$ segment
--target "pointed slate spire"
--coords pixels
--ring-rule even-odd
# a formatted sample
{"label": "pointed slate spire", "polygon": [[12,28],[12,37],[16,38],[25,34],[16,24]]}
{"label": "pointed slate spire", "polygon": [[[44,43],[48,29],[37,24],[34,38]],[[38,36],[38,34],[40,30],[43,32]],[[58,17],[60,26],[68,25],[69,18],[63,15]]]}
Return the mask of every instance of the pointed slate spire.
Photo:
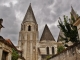
{"label": "pointed slate spire", "polygon": [[26,13],[24,19],[22,23],[28,22],[32,22],[37,23],[32,9],[31,4],[31,2]]}
{"label": "pointed slate spire", "polygon": [[75,13],[75,12],[72,6],[71,7],[71,12]]}
{"label": "pointed slate spire", "polygon": [[64,41],[60,38],[63,37],[65,38],[64,34],[61,29],[58,36],[57,42],[62,41]]}
{"label": "pointed slate spire", "polygon": [[71,7],[71,13],[75,19],[75,21],[78,17],[78,13],[77,15],[72,6]]}
{"label": "pointed slate spire", "polygon": [[51,33],[47,25],[48,24],[46,24],[43,32],[41,37],[40,41],[46,40],[47,41],[55,41],[52,34]]}

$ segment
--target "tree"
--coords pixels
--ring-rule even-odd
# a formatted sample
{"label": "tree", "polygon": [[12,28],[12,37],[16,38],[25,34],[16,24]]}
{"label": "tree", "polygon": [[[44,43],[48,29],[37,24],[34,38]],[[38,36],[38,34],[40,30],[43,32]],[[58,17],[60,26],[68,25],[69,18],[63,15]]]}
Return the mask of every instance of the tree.
{"label": "tree", "polygon": [[46,60],[52,56],[48,55],[47,55],[45,59],[46,59]]}
{"label": "tree", "polygon": [[12,51],[12,60],[17,60],[19,56],[17,51],[14,49],[12,49],[13,53]]}
{"label": "tree", "polygon": [[58,46],[57,49],[58,54],[59,53],[63,51],[65,49],[64,46]]}
{"label": "tree", "polygon": [[72,14],[71,13],[71,18],[70,19],[66,16],[65,15],[63,16],[64,20],[62,22],[61,18],[59,18],[58,23],[59,23],[58,27],[61,29],[64,34],[65,37],[60,36],[62,37],[60,38],[66,42],[64,43],[68,43],[70,40],[72,43],[76,43],[79,42],[78,38],[78,34],[77,27],[75,26],[73,26],[73,24],[75,21],[75,20]]}

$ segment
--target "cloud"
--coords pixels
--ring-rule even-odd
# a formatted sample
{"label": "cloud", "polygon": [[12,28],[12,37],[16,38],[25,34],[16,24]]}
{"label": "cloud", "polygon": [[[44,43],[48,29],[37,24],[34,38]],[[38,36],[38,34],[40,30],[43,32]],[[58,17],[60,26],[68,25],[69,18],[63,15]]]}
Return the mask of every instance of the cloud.
{"label": "cloud", "polygon": [[[4,38],[8,38],[9,39],[10,38],[11,39],[13,43],[18,44],[16,42],[18,39],[17,40],[18,36],[18,30],[19,30],[18,26],[16,22],[15,12],[13,6],[8,7],[6,6],[0,6],[0,18],[4,19],[3,20],[3,24],[5,28],[2,29],[1,34]],[[17,35],[17,36],[16,37],[16,35]],[[15,36],[15,37],[14,38],[14,36]],[[15,40],[14,41],[14,39],[15,39]]]}
{"label": "cloud", "polygon": [[49,24],[48,25],[55,39],[57,40],[57,39],[59,32],[59,28],[57,26],[58,23],[57,22],[59,17],[61,17],[62,19],[63,15],[65,15],[70,16],[71,4],[75,10],[76,11],[80,14],[80,7],[79,9],[80,4],[80,0],[13,0],[15,1],[11,0],[8,0],[4,1],[6,0],[1,0],[0,3],[0,18],[3,18],[4,19],[3,24],[3,25],[6,27],[2,29],[1,34],[2,36],[6,38],[10,38],[15,45],[17,45],[18,37],[21,25],[21,23],[24,17],[30,3],[31,3],[33,11],[34,11],[34,14],[36,18],[38,24],[39,32],[40,32],[39,35],[39,39],[42,34],[42,32],[44,28],[45,24]]}

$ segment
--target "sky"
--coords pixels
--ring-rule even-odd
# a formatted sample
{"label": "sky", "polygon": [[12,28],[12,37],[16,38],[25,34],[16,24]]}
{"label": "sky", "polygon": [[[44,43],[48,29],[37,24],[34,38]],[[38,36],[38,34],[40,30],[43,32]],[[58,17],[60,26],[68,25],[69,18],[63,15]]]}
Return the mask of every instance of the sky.
{"label": "sky", "polygon": [[59,17],[63,18],[63,15],[69,16],[70,17],[71,6],[73,6],[74,10],[80,15],[80,6],[79,8],[80,4],[80,0],[0,0],[0,18],[4,19],[3,20],[3,26],[6,28],[2,28],[0,34],[2,36],[6,39],[10,39],[13,43],[13,44],[17,45],[18,43],[19,38],[19,34],[21,27],[21,22],[22,22],[25,15],[25,13],[26,13],[30,3],[31,3],[32,7],[37,23],[38,23],[39,37],[40,38],[42,34],[45,24],[46,24],[50,27],[49,28],[53,35],[55,39],[56,40],[57,40],[59,33],[59,28],[57,27],[58,23]]}

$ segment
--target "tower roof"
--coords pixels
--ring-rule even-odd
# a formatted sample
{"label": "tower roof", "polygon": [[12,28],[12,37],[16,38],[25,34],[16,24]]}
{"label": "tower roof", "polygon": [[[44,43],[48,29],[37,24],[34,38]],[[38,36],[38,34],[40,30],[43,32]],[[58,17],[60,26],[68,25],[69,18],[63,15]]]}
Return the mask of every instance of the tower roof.
{"label": "tower roof", "polygon": [[78,17],[78,15],[74,10],[72,6],[71,5],[71,13],[75,19],[75,21]]}
{"label": "tower roof", "polygon": [[63,33],[61,29],[58,36],[57,42],[62,41],[64,41],[60,38],[62,37],[65,38],[64,33],[64,31]]}
{"label": "tower roof", "polygon": [[47,41],[55,41],[52,34],[51,33],[47,25],[48,24],[46,24],[43,32],[41,37],[40,41],[46,40]]}
{"label": "tower roof", "polygon": [[75,13],[75,12],[72,6],[71,7],[71,12],[74,13]]}
{"label": "tower roof", "polygon": [[24,19],[22,23],[28,22],[32,22],[37,23],[32,9],[31,2],[26,13]]}

